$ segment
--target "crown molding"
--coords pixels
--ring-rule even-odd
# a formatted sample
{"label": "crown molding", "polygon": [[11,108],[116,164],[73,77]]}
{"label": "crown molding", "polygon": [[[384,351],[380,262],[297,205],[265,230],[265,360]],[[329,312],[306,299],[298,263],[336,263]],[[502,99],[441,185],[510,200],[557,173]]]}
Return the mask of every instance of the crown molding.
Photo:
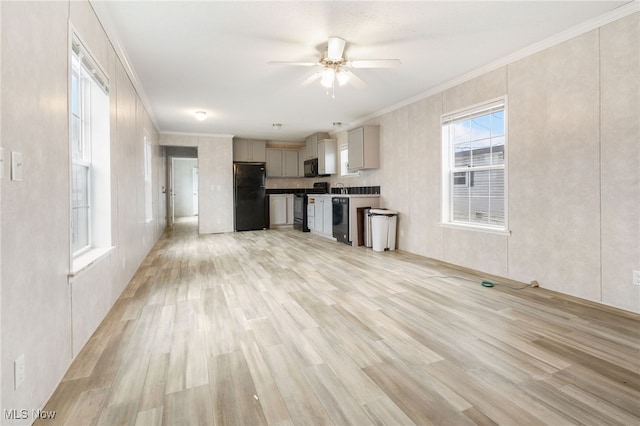
{"label": "crown molding", "polygon": [[96,12],[96,7],[100,8],[99,1],[93,0],[88,0],[96,17],[101,24],[116,55],[133,85],[149,116],[156,129],[160,128],[152,107],[150,102],[145,92],[138,76],[130,61],[125,49],[123,48],[120,37],[113,23],[109,14],[104,11],[100,14]]}
{"label": "crown molding", "polygon": [[426,91],[397,103],[350,123],[348,128],[342,130],[349,130],[368,121],[432,96],[471,80],[485,74],[552,47],[613,22],[633,14],[640,12],[640,0],[633,0],[628,3],[598,17],[594,18],[516,52],[432,88]]}

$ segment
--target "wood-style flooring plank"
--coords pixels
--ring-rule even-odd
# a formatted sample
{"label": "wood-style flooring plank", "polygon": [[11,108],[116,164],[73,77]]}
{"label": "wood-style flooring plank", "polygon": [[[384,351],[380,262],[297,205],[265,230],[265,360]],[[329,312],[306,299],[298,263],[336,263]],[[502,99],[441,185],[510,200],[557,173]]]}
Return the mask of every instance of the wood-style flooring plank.
{"label": "wood-style flooring plank", "polygon": [[507,425],[640,424],[640,316],[542,289],[516,290],[500,285],[490,289],[480,286],[482,278],[400,250],[378,253],[364,247],[349,247],[312,234],[284,229],[198,236],[196,222],[182,221],[162,236],[73,364],[44,408],[56,412],[55,420],[37,420],[36,425],[315,425],[369,424],[382,425]]}

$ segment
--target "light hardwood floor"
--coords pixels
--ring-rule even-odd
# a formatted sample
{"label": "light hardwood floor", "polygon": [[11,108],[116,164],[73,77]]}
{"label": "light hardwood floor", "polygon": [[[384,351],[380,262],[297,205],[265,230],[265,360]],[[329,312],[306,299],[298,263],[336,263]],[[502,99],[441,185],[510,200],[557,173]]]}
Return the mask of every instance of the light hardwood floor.
{"label": "light hardwood floor", "polygon": [[481,278],[445,268],[420,257],[400,252],[375,253],[370,249],[354,248],[290,229],[200,236],[193,226],[178,223],[154,248],[111,311],[71,367],[45,408],[58,412],[55,421],[47,420],[35,424],[235,425],[500,424],[505,425],[640,424],[640,316],[538,289],[513,290],[502,286],[483,288]]}

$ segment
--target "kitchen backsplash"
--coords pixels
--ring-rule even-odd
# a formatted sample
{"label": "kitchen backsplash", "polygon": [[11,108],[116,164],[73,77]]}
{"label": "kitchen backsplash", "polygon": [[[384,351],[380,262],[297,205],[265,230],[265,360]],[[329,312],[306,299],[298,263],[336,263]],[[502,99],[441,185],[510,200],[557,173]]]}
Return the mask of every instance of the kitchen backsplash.
{"label": "kitchen backsplash", "polygon": [[[354,187],[344,187],[347,194],[380,194],[380,186],[356,186]],[[342,187],[331,187],[331,194],[340,194]]]}
{"label": "kitchen backsplash", "polygon": [[[380,186],[355,186],[353,187],[344,187],[347,194],[380,194]],[[304,193],[308,188],[266,188],[266,195],[273,194],[289,194]],[[333,194],[341,194],[341,187],[332,187],[329,191]]]}

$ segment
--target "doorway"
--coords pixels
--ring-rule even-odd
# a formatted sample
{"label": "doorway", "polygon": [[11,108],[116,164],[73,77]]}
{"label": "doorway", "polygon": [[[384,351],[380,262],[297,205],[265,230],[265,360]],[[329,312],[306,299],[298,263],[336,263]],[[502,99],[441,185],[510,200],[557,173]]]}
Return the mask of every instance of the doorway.
{"label": "doorway", "polygon": [[192,223],[199,228],[199,196],[198,151],[197,147],[189,147],[165,146],[166,170],[166,220],[168,228],[172,228],[177,218],[190,218],[187,222]]}
{"label": "doorway", "polygon": [[172,222],[175,222],[177,218],[184,218],[198,216],[198,171],[197,173],[198,163],[196,158],[187,158],[173,157],[171,167],[172,171],[171,176],[171,188],[172,208],[171,210]]}

